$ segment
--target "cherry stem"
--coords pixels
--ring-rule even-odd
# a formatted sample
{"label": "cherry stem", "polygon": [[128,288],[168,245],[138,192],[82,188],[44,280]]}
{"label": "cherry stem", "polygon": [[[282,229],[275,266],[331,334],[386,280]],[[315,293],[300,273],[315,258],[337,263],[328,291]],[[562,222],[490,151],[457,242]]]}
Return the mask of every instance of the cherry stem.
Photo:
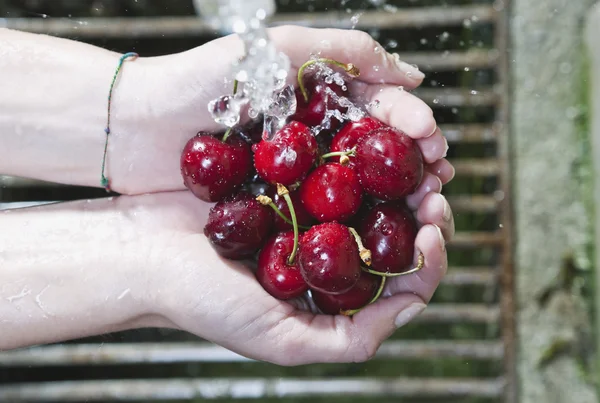
{"label": "cherry stem", "polygon": [[337,61],[332,59],[324,58],[319,58],[310,60],[305,63],[299,68],[298,75],[298,82],[299,88],[304,98],[305,102],[308,102],[309,98],[305,87],[303,82],[304,70],[308,67],[314,64],[319,63],[324,63],[333,65],[341,68],[352,77],[358,77],[360,74],[360,70],[354,65],[350,63],[346,64]]}
{"label": "cherry stem", "polygon": [[323,159],[334,157],[341,157],[345,156],[347,157],[356,155],[356,146],[351,149],[346,151],[332,152],[324,154],[320,157]]}
{"label": "cherry stem", "polygon": [[288,190],[285,186],[281,184],[277,184],[277,193],[280,197],[284,197],[289,209],[292,220],[292,224],[294,233],[294,244],[292,252],[288,260],[289,266],[294,264],[298,248],[299,234],[298,225],[294,207]]}
{"label": "cherry stem", "polygon": [[340,313],[343,315],[348,316],[352,316],[356,314],[365,308],[369,305],[373,304],[379,299],[383,292],[386,282],[386,277],[381,277],[381,281],[377,291],[373,298],[372,298],[368,304],[360,308],[352,310],[342,310]]}
{"label": "cherry stem", "polygon": [[[270,197],[264,195],[260,195],[255,199],[258,201],[263,205],[271,207],[286,223],[293,226],[293,222],[282,212],[272,200]],[[306,226],[298,225],[299,228],[306,229],[310,229],[310,227]]]}
{"label": "cherry stem", "polygon": [[417,259],[417,265],[410,270],[404,272],[398,273],[388,273],[380,272],[363,267],[362,270],[371,274],[377,275],[383,277],[398,277],[413,274],[421,270],[424,266],[424,256],[421,252]]}
{"label": "cherry stem", "polygon": [[[222,142],[225,142],[228,138],[230,135],[233,128],[234,127],[229,127],[225,133],[222,139]],[[234,80],[233,94],[234,96],[237,92],[238,86],[238,79]]]}
{"label": "cherry stem", "polygon": [[371,252],[369,249],[365,248],[362,242],[361,238],[354,228],[350,227],[349,226],[349,230],[354,237],[358,246],[359,250],[359,254],[361,259],[367,266],[371,266]]}

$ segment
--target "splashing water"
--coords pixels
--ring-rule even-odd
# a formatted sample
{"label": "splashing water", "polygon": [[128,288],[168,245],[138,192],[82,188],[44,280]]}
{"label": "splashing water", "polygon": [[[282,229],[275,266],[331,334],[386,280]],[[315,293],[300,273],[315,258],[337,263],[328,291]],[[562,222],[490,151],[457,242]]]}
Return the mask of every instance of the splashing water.
{"label": "splashing water", "polygon": [[216,123],[231,127],[239,123],[242,109],[246,104],[249,108],[249,116],[254,119],[262,113],[265,117],[266,127],[281,127],[286,119],[295,112],[296,106],[293,90],[285,85],[291,66],[289,58],[284,54],[276,50],[267,33],[265,19],[275,12],[275,4],[273,0],[213,0],[211,1],[198,1],[198,7],[206,15],[211,16],[207,19],[214,24],[238,34],[243,41],[245,53],[244,57],[233,65],[234,78],[238,81],[240,89],[236,94],[222,96],[210,102],[208,109]]}
{"label": "splashing water", "polygon": [[[238,91],[234,94],[226,94],[208,103],[208,109],[216,123],[232,128],[242,120],[242,110],[247,107],[249,118],[254,119],[262,115],[264,119],[264,139],[269,140],[287,121],[296,112],[297,102],[294,87],[286,84],[291,68],[291,62],[285,54],[276,50],[267,33],[266,19],[276,12],[275,0],[195,0],[196,6],[201,14],[216,28],[238,34],[244,45],[244,57],[233,65],[233,76],[238,82]],[[374,102],[361,108],[348,99],[327,88],[326,94],[333,103],[338,104],[345,112],[335,109],[326,111],[322,124],[312,129],[314,135],[331,127],[331,120],[336,119],[340,121],[357,121],[364,117],[368,108],[378,107],[378,102]],[[344,91],[349,90],[344,75],[323,63],[315,63],[316,77],[329,85],[337,85]],[[386,0],[368,0],[377,8],[392,12],[396,10],[387,9]],[[351,19],[351,26],[356,27],[363,12],[354,15]],[[374,48],[375,53],[382,50]],[[319,56],[313,55],[313,59]]]}

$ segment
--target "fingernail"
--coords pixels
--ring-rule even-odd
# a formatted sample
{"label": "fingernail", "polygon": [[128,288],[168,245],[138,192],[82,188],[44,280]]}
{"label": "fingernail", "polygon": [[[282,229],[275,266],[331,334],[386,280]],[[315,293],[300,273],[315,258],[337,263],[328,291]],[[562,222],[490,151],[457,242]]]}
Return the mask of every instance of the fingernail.
{"label": "fingernail", "polygon": [[407,324],[411,321],[426,309],[426,305],[422,303],[413,303],[397,315],[395,322],[395,327],[399,328]]}
{"label": "fingernail", "polygon": [[443,194],[438,195],[442,198],[443,206],[443,213],[442,217],[445,222],[450,222],[452,218],[452,212],[448,203],[447,200]]}
{"label": "fingernail", "polygon": [[446,137],[443,137],[445,144],[445,150],[443,156],[444,159],[447,155],[447,153],[449,149],[449,145]]}
{"label": "fingernail", "polygon": [[395,53],[394,52],[393,57],[394,61],[398,69],[402,72],[409,78],[419,80],[425,78],[425,74],[421,72],[418,68],[405,62],[401,60],[399,54]]}
{"label": "fingernail", "polygon": [[438,126],[436,125],[435,124],[434,128],[431,133],[427,136],[425,137],[427,138],[433,136],[436,132],[438,130]]}
{"label": "fingernail", "polygon": [[442,246],[442,251],[445,251],[446,249],[446,241],[439,226],[432,224],[436,230],[437,230],[441,246]]}

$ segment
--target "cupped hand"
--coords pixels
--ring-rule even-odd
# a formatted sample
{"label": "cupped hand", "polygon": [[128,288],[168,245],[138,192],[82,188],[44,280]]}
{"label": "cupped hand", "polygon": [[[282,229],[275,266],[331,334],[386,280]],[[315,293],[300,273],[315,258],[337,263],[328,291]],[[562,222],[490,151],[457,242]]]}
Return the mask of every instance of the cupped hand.
{"label": "cupped hand", "polygon": [[[184,189],[179,170],[180,152],[187,140],[201,130],[221,130],[209,116],[206,106],[209,101],[231,91],[225,83],[231,63],[242,54],[241,42],[234,36],[222,38],[187,52],[144,61],[145,73],[157,77],[149,88],[156,92],[153,101],[145,107],[153,113],[131,139],[121,139],[124,149],[140,150],[128,164],[128,175],[136,180],[123,185],[127,193],[140,193],[185,190],[177,192],[145,196],[149,199],[147,220],[160,227],[151,230],[151,235],[162,258],[152,264],[161,269],[161,288],[155,300],[161,314],[174,326],[196,334],[248,357],[284,365],[294,365],[319,362],[353,362],[366,360],[373,356],[383,341],[423,310],[435,291],[447,269],[446,244],[455,233],[451,208],[440,193],[442,187],[454,177],[454,169],[446,159],[447,143],[436,124],[431,109],[410,91],[421,84],[423,76],[418,70],[389,54],[367,34],[357,31],[292,27],[280,27],[269,30],[278,49],[289,55],[295,70],[314,54],[354,64],[361,70],[360,78],[350,84],[351,91],[378,105],[369,110],[371,115],[403,131],[416,140],[424,156],[426,172],[421,184],[407,200],[417,219],[420,227],[415,243],[415,262],[419,253],[424,254],[424,268],[417,273],[388,280],[382,298],[352,317],[320,315],[300,308],[295,304],[277,300],[264,291],[254,278],[252,271],[240,263],[221,259],[212,249],[202,233],[210,205],[201,202]],[[118,144],[112,148],[118,153]]]}
{"label": "cupped hand", "polygon": [[[138,103],[131,106],[139,117],[135,127],[127,130],[127,135],[120,134],[118,128],[112,136],[109,153],[109,167],[113,189],[123,194],[136,194],[184,189],[179,167],[181,151],[188,140],[201,130],[224,131],[224,127],[216,124],[208,112],[207,105],[213,99],[233,92],[231,64],[244,55],[242,41],[236,36],[231,35],[214,40],[192,50],[172,55],[134,60],[125,67],[120,80],[127,80],[127,74],[136,75],[135,81],[140,84],[136,98]],[[454,169],[445,159],[447,143],[437,126],[430,108],[410,92],[422,83],[424,75],[414,67],[384,51],[383,47],[361,30],[317,29],[293,26],[270,28],[269,34],[277,49],[288,55],[293,65],[289,80],[293,82],[299,67],[316,54],[346,63],[354,63],[361,71],[360,77],[351,82],[350,90],[367,102],[377,101],[378,106],[368,109],[371,115],[403,131],[418,141],[428,167],[425,181],[409,201],[415,209],[429,189],[436,191],[453,177]]]}
{"label": "cupped hand", "polygon": [[138,240],[140,250],[150,250],[145,262],[148,273],[152,310],[166,320],[167,325],[192,333],[248,357],[281,365],[336,362],[361,362],[371,358],[385,339],[416,316],[430,299],[446,270],[445,240],[442,233],[450,236],[454,230],[449,208],[444,198],[435,192],[427,194],[416,212],[421,227],[416,240],[416,249],[423,253],[425,265],[421,271],[411,275],[391,279],[383,296],[375,303],[368,306],[353,317],[315,314],[296,304],[278,300],[270,296],[255,279],[252,269],[243,263],[220,258],[212,249],[202,231],[210,206],[200,202],[188,191],[130,197],[135,200],[132,216],[141,235]]}

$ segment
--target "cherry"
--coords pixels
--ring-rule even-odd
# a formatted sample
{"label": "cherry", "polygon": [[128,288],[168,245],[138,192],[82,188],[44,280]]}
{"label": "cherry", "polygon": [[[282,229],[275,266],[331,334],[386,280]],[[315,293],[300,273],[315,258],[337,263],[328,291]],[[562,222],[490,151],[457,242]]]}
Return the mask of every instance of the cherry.
{"label": "cherry", "polygon": [[215,202],[234,193],[237,188],[242,185],[250,173],[252,165],[252,156],[250,148],[239,136],[229,135],[224,141],[209,134],[201,132],[189,140],[183,150],[180,161],[180,167],[185,186],[198,198],[207,202]]}
{"label": "cherry", "polygon": [[[330,150],[332,152],[342,152],[349,151],[356,147],[360,139],[372,131],[379,128],[384,127],[383,123],[371,117],[367,116],[357,121],[351,121],[344,125],[340,131],[336,134],[331,143]],[[354,166],[354,158],[350,158],[350,167]],[[335,157],[338,162],[340,157]]]}
{"label": "cherry", "polygon": [[336,129],[340,126],[340,121],[332,116],[327,117],[327,111],[337,111],[344,114],[348,109],[340,105],[337,98],[343,96],[346,89],[334,82],[328,83],[323,76],[322,71],[317,70],[315,74],[308,75],[303,73],[306,68],[317,63],[321,63],[343,69],[350,77],[358,77],[360,73],[359,69],[352,64],[345,64],[332,59],[321,58],[309,60],[299,68],[297,77],[298,81],[298,88],[296,92],[297,104],[297,109],[293,118],[310,126],[322,126],[327,129]]}
{"label": "cherry", "polygon": [[418,229],[416,221],[413,214],[403,202],[386,202],[375,205],[362,219],[358,231],[365,247],[371,251],[371,270],[386,273],[400,273],[411,269],[414,253],[414,244]]}
{"label": "cherry", "polygon": [[361,267],[357,244],[348,227],[335,222],[331,222],[314,226],[303,234],[300,243],[298,258],[299,266],[303,277],[311,289],[332,294],[339,294],[349,291],[357,282],[361,273]]}
{"label": "cherry", "polygon": [[305,76],[304,79],[305,86],[308,97],[308,102],[304,97],[300,88],[296,90],[297,107],[293,119],[302,122],[311,127],[322,126],[332,129],[336,129],[340,125],[340,121],[336,118],[329,116],[326,121],[326,112],[337,110],[344,114],[348,108],[341,107],[335,98],[344,96],[342,88],[335,84],[328,84],[320,82],[313,76]]}
{"label": "cherry", "polygon": [[[289,219],[286,221],[277,214],[274,215],[275,227],[278,231],[286,231],[292,229],[290,211],[285,199],[277,194],[276,188],[272,187],[267,190],[266,194],[270,197],[275,205],[280,211],[284,215]],[[289,194],[292,202],[299,227],[310,227],[317,221],[308,212],[302,203],[299,190],[289,192]]]}
{"label": "cherry", "polygon": [[414,192],[422,180],[424,170],[422,154],[416,142],[407,135],[391,127],[384,127],[371,132],[358,143],[355,160],[356,169],[362,186],[365,192],[383,200],[396,200],[404,197]]}
{"label": "cherry", "polygon": [[357,283],[348,291],[342,294],[334,295],[321,292],[314,290],[311,292],[314,303],[324,314],[337,315],[348,311],[357,310],[362,308],[369,304],[376,295],[379,287],[383,279],[379,276],[364,272],[362,272]]}
{"label": "cherry", "polygon": [[303,205],[309,213],[321,222],[338,221],[343,222],[347,220],[357,213],[360,208],[362,199],[362,189],[357,175],[354,170],[341,164],[332,162],[320,166],[311,172],[300,187],[300,194]]}
{"label": "cherry", "polygon": [[306,125],[296,121],[292,121],[276,132],[272,140],[264,140],[253,146],[254,154],[254,164],[259,175],[266,181],[272,184],[278,183],[288,186],[304,178],[316,161],[318,148],[316,140]]}
{"label": "cherry", "polygon": [[273,226],[273,218],[271,209],[260,204],[250,193],[240,192],[234,196],[224,199],[211,208],[204,232],[210,243],[220,256],[234,260],[239,260],[248,258],[255,254],[261,247],[270,234]]}
{"label": "cherry", "polygon": [[250,144],[254,144],[259,143],[262,139],[263,132],[264,126],[264,120],[262,116],[248,122],[244,126],[239,126],[233,129],[234,133],[239,134],[246,142]]}
{"label": "cherry", "polygon": [[297,264],[297,260],[291,264],[288,261],[293,249],[294,243],[294,233],[291,231],[287,231],[278,234],[269,239],[259,254],[256,275],[258,281],[267,292],[274,297],[283,300],[299,297],[308,290],[308,286],[302,276]]}

